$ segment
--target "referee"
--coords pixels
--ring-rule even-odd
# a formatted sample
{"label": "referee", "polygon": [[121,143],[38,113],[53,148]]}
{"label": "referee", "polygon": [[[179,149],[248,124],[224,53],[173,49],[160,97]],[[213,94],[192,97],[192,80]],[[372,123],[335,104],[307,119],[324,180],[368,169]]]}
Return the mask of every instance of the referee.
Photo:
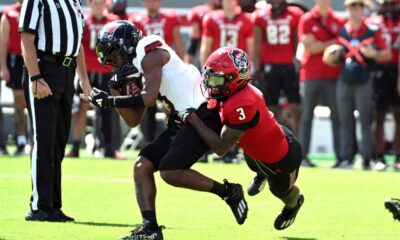
{"label": "referee", "polygon": [[71,118],[71,108],[74,91],[73,81],[77,70],[83,92],[83,98],[89,95],[91,89],[86,70],[83,48],[81,44],[84,23],[80,0],[24,0],[20,15],[19,30],[21,34],[22,52],[27,72],[30,80],[23,83],[30,118],[33,130],[33,146],[31,154],[31,167],[32,191],[30,203],[31,210],[25,218],[29,221],[42,221],[57,222],[74,221],[74,219],[64,214],[61,210],[62,205],[61,192],[61,165],[68,137]]}

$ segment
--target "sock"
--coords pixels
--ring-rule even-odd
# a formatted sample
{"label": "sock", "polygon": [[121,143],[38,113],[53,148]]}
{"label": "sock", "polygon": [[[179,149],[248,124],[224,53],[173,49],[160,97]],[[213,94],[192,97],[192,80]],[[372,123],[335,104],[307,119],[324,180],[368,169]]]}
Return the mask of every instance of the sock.
{"label": "sock", "polygon": [[23,135],[19,136],[17,138],[17,144],[18,146],[23,145],[27,144],[26,143],[26,137]]}
{"label": "sock", "polygon": [[75,151],[79,151],[80,144],[80,140],[74,140],[73,143],[73,150]]}
{"label": "sock", "polygon": [[158,225],[156,217],[156,215],[155,211],[147,210],[143,210],[145,211],[141,211],[141,213],[143,221],[145,221],[149,222],[149,225],[148,225],[150,229],[155,230],[157,229]]}
{"label": "sock", "polygon": [[215,194],[222,198],[224,198],[230,194],[231,189],[229,184],[222,184],[215,181],[213,181],[213,185],[210,191],[210,192]]}

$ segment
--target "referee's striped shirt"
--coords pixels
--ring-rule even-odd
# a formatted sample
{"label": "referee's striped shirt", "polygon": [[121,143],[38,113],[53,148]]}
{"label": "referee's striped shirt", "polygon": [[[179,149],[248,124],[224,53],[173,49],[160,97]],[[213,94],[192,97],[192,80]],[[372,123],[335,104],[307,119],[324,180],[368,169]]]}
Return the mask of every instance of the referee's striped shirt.
{"label": "referee's striped shirt", "polygon": [[19,32],[29,32],[36,35],[36,40],[35,44],[38,50],[42,51],[48,54],[63,56],[75,57],[78,55],[81,44],[81,40],[83,32],[84,22],[83,15],[81,11],[81,0],[24,0],[21,10],[19,25]]}

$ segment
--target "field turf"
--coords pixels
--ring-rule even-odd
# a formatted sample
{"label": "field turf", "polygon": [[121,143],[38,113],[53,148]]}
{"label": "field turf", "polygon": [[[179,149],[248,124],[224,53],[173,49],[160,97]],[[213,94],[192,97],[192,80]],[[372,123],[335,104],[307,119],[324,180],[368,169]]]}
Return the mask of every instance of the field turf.
{"label": "field turf", "polygon": [[[305,202],[294,224],[285,231],[276,231],[273,227],[273,222],[283,205],[266,190],[255,197],[246,196],[250,208],[247,221],[241,226],[237,225],[229,208],[222,200],[211,194],[175,188],[164,183],[157,174],[158,193],[157,197],[158,219],[159,223],[165,225],[164,239],[169,240],[268,240],[272,239],[293,240],[342,239],[357,240],[361,239],[380,240],[400,239],[400,222],[393,220],[389,212],[384,208],[383,201],[391,197],[400,197],[400,174],[392,171],[384,172],[353,170],[332,170],[328,168],[331,162],[319,161],[317,163],[325,166],[315,169],[301,168],[298,184],[305,195]],[[141,221],[134,194],[132,175],[133,161],[108,160],[84,158],[80,159],[66,159],[63,163],[63,210],[76,219],[76,223],[51,223],[25,222],[24,217],[29,210],[30,182],[29,157],[0,157],[0,240],[14,240],[25,239],[34,240],[115,239],[127,233]],[[245,188],[253,175],[244,163],[230,165],[214,163],[195,165],[195,169],[220,181],[226,178],[233,182],[240,182]]]}

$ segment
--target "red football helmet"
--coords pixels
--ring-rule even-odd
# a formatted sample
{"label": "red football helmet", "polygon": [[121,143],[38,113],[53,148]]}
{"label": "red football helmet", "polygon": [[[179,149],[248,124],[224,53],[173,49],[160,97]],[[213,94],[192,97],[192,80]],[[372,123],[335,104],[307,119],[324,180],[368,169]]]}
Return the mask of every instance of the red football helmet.
{"label": "red football helmet", "polygon": [[251,63],[249,58],[243,50],[237,48],[227,47],[222,47],[212,53],[208,58],[202,69],[202,82],[203,92],[207,98],[219,99],[224,98],[233,94],[246,85],[251,80]]}

